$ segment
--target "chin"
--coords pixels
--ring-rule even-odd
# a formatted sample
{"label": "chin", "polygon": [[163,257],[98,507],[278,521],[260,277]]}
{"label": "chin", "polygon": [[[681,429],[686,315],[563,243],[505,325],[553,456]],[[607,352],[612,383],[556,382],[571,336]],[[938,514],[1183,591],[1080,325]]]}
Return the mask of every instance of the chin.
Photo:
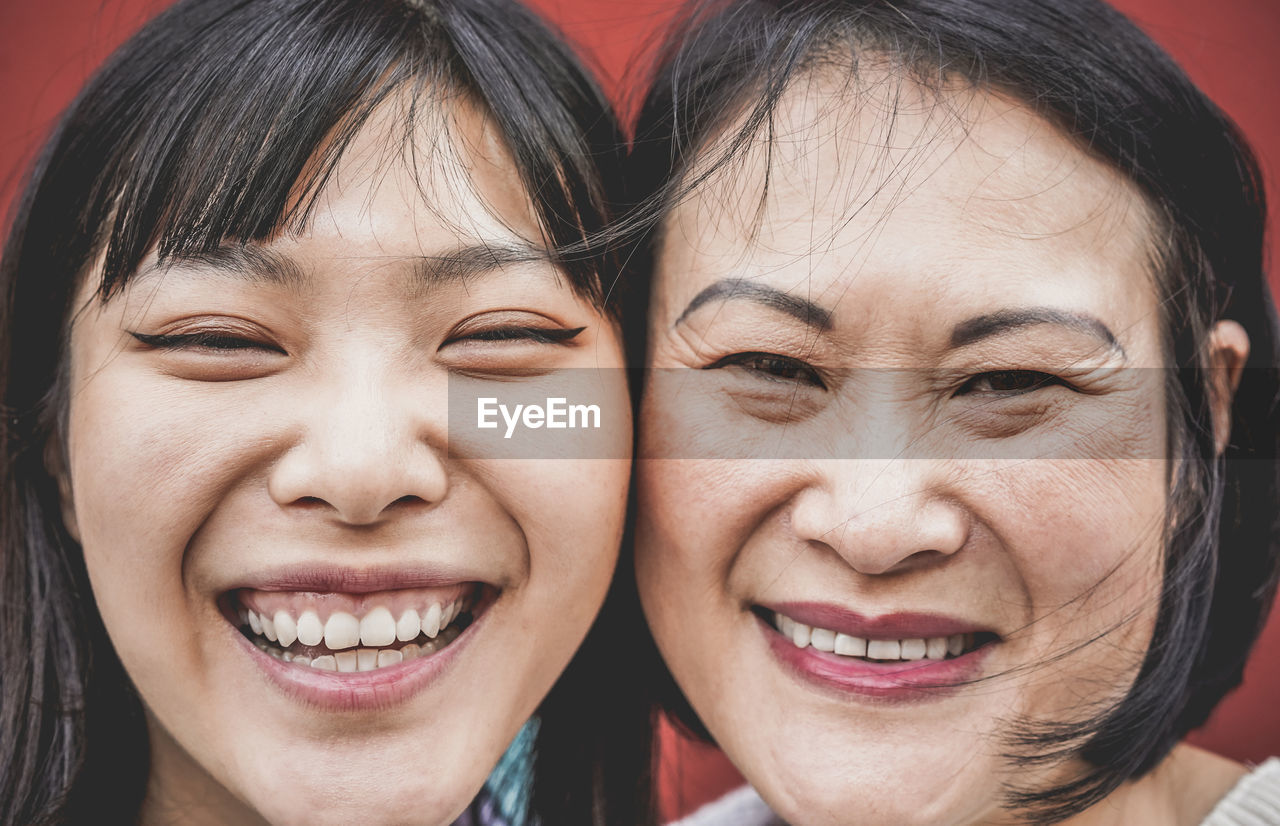
{"label": "chin", "polygon": [[775,812],[793,826],[947,826],[961,826],[979,821],[984,808],[970,802],[938,796],[937,787],[921,788],[914,784],[905,787],[882,772],[858,777],[827,778],[829,782],[807,783],[784,788],[776,782],[768,781],[756,786],[757,790]]}
{"label": "chin", "polygon": [[[349,773],[333,772],[333,761],[344,759],[336,755],[329,758],[329,771],[315,774],[319,781],[306,784],[295,783],[295,778],[281,778],[276,782],[263,784],[260,780],[251,786],[254,798],[249,802],[265,820],[275,826],[348,826],[352,824],[378,824],[382,826],[449,826],[471,802],[486,777],[482,771],[477,779],[435,776],[429,778],[415,773],[416,767],[389,757],[372,770]],[[397,771],[391,768],[396,762],[403,764]]]}
{"label": "chin", "polygon": [[[1000,776],[1002,766],[977,749],[972,739],[958,742],[945,736],[930,738],[927,731],[873,729],[846,721],[845,737],[832,737],[829,728],[749,733],[747,738],[724,744],[732,760],[738,747],[744,749],[743,760],[736,760],[745,777],[774,811],[792,826],[963,826],[983,821],[993,814],[1000,790],[992,778]],[[787,744],[781,748],[762,750],[759,743]]]}

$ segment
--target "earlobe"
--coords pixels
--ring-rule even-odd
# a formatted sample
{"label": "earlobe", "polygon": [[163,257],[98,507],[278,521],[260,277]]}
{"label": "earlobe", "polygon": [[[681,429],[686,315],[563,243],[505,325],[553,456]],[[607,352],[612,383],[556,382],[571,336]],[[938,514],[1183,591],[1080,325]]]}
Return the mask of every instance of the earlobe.
{"label": "earlobe", "polygon": [[1230,437],[1232,401],[1240,382],[1250,349],[1249,335],[1240,324],[1231,320],[1222,320],[1215,324],[1209,336],[1209,359],[1211,400],[1216,454],[1221,455],[1225,450]]}
{"label": "earlobe", "polygon": [[80,536],[74,503],[71,483],[64,458],[62,444],[55,434],[46,441],[44,452],[44,463],[47,471],[57,482],[61,515],[64,526],[68,533],[76,542],[80,542]]}

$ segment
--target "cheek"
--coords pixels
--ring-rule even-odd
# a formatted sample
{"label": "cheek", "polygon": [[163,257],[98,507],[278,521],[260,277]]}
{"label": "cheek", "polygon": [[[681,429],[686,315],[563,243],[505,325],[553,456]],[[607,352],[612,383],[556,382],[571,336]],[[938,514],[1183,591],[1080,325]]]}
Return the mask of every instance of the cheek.
{"label": "cheek", "polygon": [[1026,463],[1015,473],[1008,473],[988,501],[1000,502],[999,513],[989,513],[986,524],[1001,534],[1000,541],[1009,551],[1021,592],[998,595],[1009,604],[1023,604],[1030,623],[1023,634],[1035,643],[1038,658],[1055,655],[1077,643],[1106,636],[1081,650],[1081,657],[1103,661],[1127,671],[1136,665],[1137,658],[1116,655],[1124,651],[1143,652],[1150,635],[1161,591],[1166,462],[1155,460],[1041,460]]}
{"label": "cheek", "polygon": [[684,583],[692,575],[706,588],[708,579],[725,581],[737,553],[770,515],[798,490],[796,462],[735,458],[738,448],[721,450],[717,440],[731,437],[738,428],[726,427],[722,409],[710,411],[703,404],[710,397],[687,385],[686,379],[697,379],[697,370],[654,370],[642,404],[637,470],[638,565],[655,569],[645,575]]}
{"label": "cheek", "polygon": [[262,425],[270,416],[242,416],[244,399],[232,404],[230,397],[218,398],[216,393],[187,395],[142,392],[129,379],[104,376],[86,383],[70,406],[69,463],[75,512],[87,553],[106,550],[142,561],[162,550],[180,554],[185,543],[225,494],[261,464],[263,446],[273,441]]}
{"label": "cheek", "polygon": [[637,581],[648,619],[667,648],[681,647],[687,642],[695,656],[699,647],[735,626],[726,619],[738,616],[745,593],[740,586],[756,581],[759,565],[773,558],[744,553],[752,538],[764,533],[773,536],[776,513],[797,490],[796,478],[784,462],[729,460],[642,459],[637,462],[637,500],[636,563]]}
{"label": "cheek", "polygon": [[758,473],[767,463],[708,458],[697,450],[701,418],[691,417],[687,393],[682,396],[678,370],[652,370],[641,408],[637,469],[637,535],[636,560],[638,583],[652,621],[660,625],[665,617],[681,615],[694,622],[707,611],[706,599],[725,588],[735,556],[776,496],[769,478]]}
{"label": "cheek", "polygon": [[[572,600],[576,595],[560,587],[579,582],[592,589],[611,578],[621,541],[631,470],[631,434],[630,403],[626,386],[620,382],[592,395],[605,411],[623,411],[617,415],[606,413],[604,430],[573,441],[574,452],[564,458],[481,460],[469,463],[487,490],[514,519],[524,536],[529,550],[530,582]],[[595,606],[583,604],[593,617]]]}
{"label": "cheek", "polygon": [[[543,623],[550,631],[589,624],[601,603],[616,564],[625,519],[630,462],[619,458],[575,461],[497,460],[474,463],[473,468],[487,489],[519,527],[528,551],[526,597],[535,616],[546,610]],[[548,626],[545,617],[557,618]]]}
{"label": "cheek", "polygon": [[639,460],[637,466],[638,546],[637,561],[645,570],[645,578],[690,583],[724,579],[735,554],[760,518],[762,496],[751,497],[751,491],[763,494],[749,474],[742,473],[741,463],[706,460],[661,460]]}
{"label": "cheek", "polygon": [[1165,519],[1166,462],[1160,460],[1033,460],[1004,475],[991,500],[1000,502],[1000,515],[989,520],[1010,548],[1027,549],[1021,555],[1025,578],[1037,582],[1056,582],[1067,588],[1096,582],[1113,569],[1130,562],[1158,560]]}
{"label": "cheek", "polygon": [[147,383],[105,371],[80,385],[69,410],[68,459],[74,515],[97,606],[113,641],[135,681],[152,688],[172,682],[167,670],[191,667],[202,654],[192,642],[200,624],[215,621],[215,607],[192,588],[187,548],[215,509],[261,464],[264,436],[260,418],[234,414],[227,404],[148,390]]}

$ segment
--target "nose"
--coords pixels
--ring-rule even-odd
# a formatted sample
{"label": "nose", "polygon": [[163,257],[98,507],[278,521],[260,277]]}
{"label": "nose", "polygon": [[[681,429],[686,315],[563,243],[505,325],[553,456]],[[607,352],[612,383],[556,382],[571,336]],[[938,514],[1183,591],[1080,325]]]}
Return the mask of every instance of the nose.
{"label": "nose", "polygon": [[415,506],[429,506],[444,500],[450,483],[443,455],[445,404],[429,405],[404,386],[405,382],[363,380],[335,383],[297,400],[294,414],[300,422],[297,440],[271,470],[268,485],[270,495],[280,506],[322,508],[339,521],[352,525],[371,525],[390,517],[391,512]]}
{"label": "nose", "polygon": [[829,548],[861,574],[876,575],[899,573],[937,563],[958,552],[966,543],[969,533],[968,513],[950,492],[942,470],[934,460],[902,459],[883,460],[839,459],[816,462],[814,482],[797,495],[790,513],[792,528],[800,539]]}

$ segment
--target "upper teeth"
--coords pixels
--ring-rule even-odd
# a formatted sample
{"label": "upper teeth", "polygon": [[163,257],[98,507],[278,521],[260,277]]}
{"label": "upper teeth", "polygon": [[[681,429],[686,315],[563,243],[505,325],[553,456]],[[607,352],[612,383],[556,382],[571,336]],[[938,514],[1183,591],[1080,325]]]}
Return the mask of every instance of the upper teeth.
{"label": "upper teeth", "polygon": [[286,609],[280,609],[270,616],[245,607],[241,611],[241,618],[254,633],[287,648],[296,641],[305,646],[317,646],[322,643],[331,650],[338,651],[362,645],[368,647],[385,647],[395,643],[412,641],[421,633],[433,640],[457,618],[464,605],[460,597],[446,604],[434,601],[421,612],[413,608],[403,611],[397,620],[386,606],[375,606],[361,617],[342,611],[335,611],[322,623],[317,612],[311,609],[304,610],[296,617]]}
{"label": "upper teeth", "polygon": [[897,660],[944,659],[949,655],[956,656],[964,652],[967,643],[966,635],[960,634],[943,637],[894,639],[866,639],[800,623],[780,613],[775,613],[775,623],[779,632],[790,639],[799,648],[812,647],[820,651],[846,656],[882,660]]}

